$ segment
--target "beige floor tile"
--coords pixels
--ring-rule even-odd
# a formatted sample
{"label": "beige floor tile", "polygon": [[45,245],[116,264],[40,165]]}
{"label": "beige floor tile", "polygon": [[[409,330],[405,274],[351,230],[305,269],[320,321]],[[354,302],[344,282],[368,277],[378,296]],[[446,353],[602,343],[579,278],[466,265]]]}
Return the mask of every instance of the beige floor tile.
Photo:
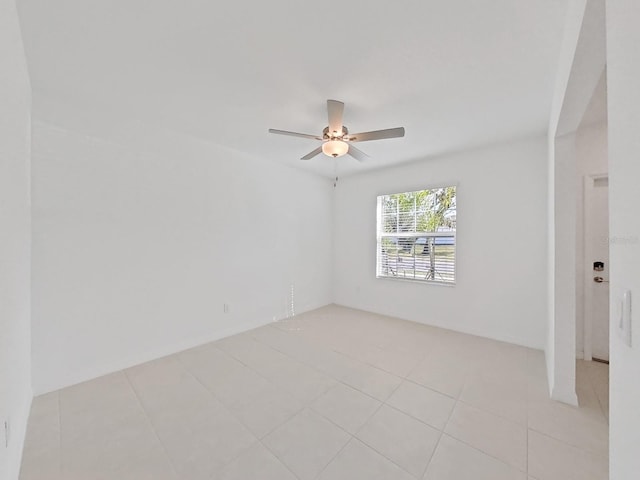
{"label": "beige floor tile", "polygon": [[[61,391],[61,461],[63,477],[67,479],[94,478],[123,478],[135,471],[140,478],[174,478],[173,471],[160,442],[135,396],[131,390],[129,402],[119,401],[117,407],[103,404],[88,405],[81,409],[77,398],[72,402],[67,402],[68,398]],[[66,410],[69,403],[72,410]],[[85,401],[90,397],[84,396]]]}
{"label": "beige floor tile", "polygon": [[58,398],[58,392],[53,392],[33,399],[27,432],[22,457],[22,467],[20,473],[20,480],[62,480],[60,432],[60,418]]}
{"label": "beige floor tile", "polygon": [[221,408],[208,408],[182,416],[181,420],[173,419],[165,422],[162,418],[158,418],[153,421],[154,427],[163,444],[166,451],[180,478],[199,479],[209,479],[216,472],[254,444],[258,440],[229,413]]}
{"label": "beige floor tile", "polygon": [[284,331],[272,325],[268,325],[249,332],[254,339],[286,355],[291,358],[314,368],[333,377],[341,372],[335,368],[335,362],[340,355],[323,347],[319,342],[311,340],[296,332],[292,332]]}
{"label": "beige floor tile", "polygon": [[527,422],[527,390],[526,383],[520,383],[514,384],[507,379],[502,380],[500,379],[477,375],[470,379],[466,384],[460,396],[460,400],[475,407],[500,416],[512,421],[526,426]]}
{"label": "beige floor tile", "polygon": [[526,474],[506,464],[444,434],[425,474],[424,480],[526,480]]}
{"label": "beige floor tile", "polygon": [[343,382],[364,393],[381,401],[386,401],[389,397],[401,383],[402,379],[372,366],[362,363],[356,363],[343,378]]}
{"label": "beige floor tile", "polygon": [[455,400],[448,396],[427,388],[408,381],[404,381],[386,402],[388,404],[440,430],[444,429],[455,404]]}
{"label": "beige floor tile", "polygon": [[35,424],[38,428],[42,427],[46,430],[52,429],[58,432],[59,430],[59,406],[59,393],[57,391],[34,397],[32,403],[29,418],[29,422]]}
{"label": "beige floor tile", "polygon": [[598,398],[599,403],[603,414],[609,423],[609,393],[608,386],[595,386],[594,389]]}
{"label": "beige floor tile", "polygon": [[420,359],[420,355],[392,350],[387,350],[376,346],[367,348],[366,354],[359,356],[358,359],[375,367],[392,374],[403,378],[407,376],[413,369]]}
{"label": "beige floor tile", "polygon": [[597,394],[591,385],[587,383],[586,385],[576,384],[576,392],[578,399],[579,408],[584,415],[589,415],[595,420],[606,421],[606,418]]}
{"label": "beige floor tile", "polygon": [[[145,455],[137,455],[133,461],[116,471],[114,476],[110,477],[114,480],[179,480],[181,477],[176,473],[162,450],[155,450]],[[88,475],[81,477],[78,480],[90,478],[94,479],[92,471]]]}
{"label": "beige floor tile", "polygon": [[248,331],[218,340],[213,345],[244,364],[249,365],[265,358],[271,358],[272,355],[278,353],[270,347],[259,342],[253,337],[250,331]]}
{"label": "beige floor tile", "polygon": [[319,349],[305,353],[304,360],[307,364],[319,371],[338,381],[342,381],[349,373],[354,368],[360,363],[352,358],[331,350]]}
{"label": "beige floor tile", "polygon": [[276,455],[286,466],[302,480],[310,480],[316,477],[350,439],[350,435],[332,423],[313,411],[306,409],[284,424],[263,439],[264,445]]}
{"label": "beige floor tile", "polygon": [[288,359],[276,364],[264,364],[256,370],[275,385],[289,392],[299,400],[307,405],[315,400],[337,383],[336,381],[320,372],[297,361]]}
{"label": "beige floor tile", "polygon": [[526,473],[527,465],[527,430],[525,426],[507,420],[503,418],[467,405],[459,401],[446,427],[445,433],[486,453]]}
{"label": "beige floor tile", "polygon": [[539,480],[606,480],[608,476],[608,462],[606,456],[598,456],[537,432],[530,430],[529,435],[528,455],[529,459],[529,473]]}
{"label": "beige floor tile", "polygon": [[384,405],[365,425],[356,435],[360,440],[416,477],[420,477],[424,472],[440,437],[439,431],[391,407]]}
{"label": "beige floor tile", "polygon": [[564,404],[547,399],[529,404],[529,428],[577,447],[601,455],[608,455],[608,427],[607,420],[601,412],[594,416],[594,411]]}
{"label": "beige floor tile", "polygon": [[299,400],[287,392],[273,386],[252,399],[252,401],[233,404],[228,407],[236,416],[253,434],[259,438],[263,437],[288,420],[304,408],[304,404]]}
{"label": "beige floor tile", "polygon": [[59,397],[61,412],[68,416],[89,417],[95,417],[95,409],[113,411],[130,406],[134,400],[131,387],[124,372],[118,372],[63,389],[59,393]]}
{"label": "beige floor tile", "polygon": [[324,470],[318,480],[414,480],[414,477],[409,474],[390,461],[356,439],[352,439],[349,443]]}
{"label": "beige floor tile", "polygon": [[240,370],[246,366],[239,361],[216,347],[215,344],[207,344],[179,353],[177,356],[192,374],[195,371],[202,375],[202,380],[210,380],[214,382],[236,374]]}
{"label": "beige floor tile", "polygon": [[128,462],[138,447],[141,454],[147,452],[147,446],[158,443],[156,437],[139,402],[124,373],[119,372],[64,389],[59,392],[60,414],[60,435],[63,467],[72,469],[76,466],[83,467],[92,462],[110,468],[118,468],[118,462]]}
{"label": "beige floor tile", "polygon": [[250,448],[216,474],[214,478],[217,480],[296,480],[298,478],[290,471],[267,449],[261,443],[257,443]]}
{"label": "beige floor tile", "polygon": [[208,390],[183,368],[180,362],[174,358],[168,358],[128,370],[128,376],[155,430],[179,475],[183,478],[197,479],[207,478],[249,447],[257,440]]}
{"label": "beige floor tile", "polygon": [[214,375],[206,367],[190,366],[185,367],[217,398],[224,404],[229,407],[237,407],[250,403],[256,398],[261,396],[275,387],[272,383],[251,369],[243,365],[220,375]]}
{"label": "beige floor tile", "polygon": [[172,356],[146,363],[126,370],[126,376],[143,406],[152,418],[163,416],[180,416],[184,410],[196,410],[207,407],[213,398],[211,393],[190,373],[186,369],[177,356]]}
{"label": "beige floor tile", "polygon": [[[591,361],[593,362],[583,362],[586,367],[587,380],[593,391],[596,397],[602,413],[608,423],[609,415],[609,366],[606,364]],[[578,360],[578,364],[582,363]]]}
{"label": "beige floor tile", "polygon": [[59,396],[58,391],[33,398],[29,421],[29,426],[26,437],[23,452],[23,464],[21,472],[21,479],[45,479],[49,476],[61,476],[61,434],[59,404]]}
{"label": "beige floor tile", "polygon": [[21,480],[196,480],[271,479],[462,480],[571,480],[575,478],[606,480],[608,440],[608,365],[577,361],[577,391],[581,407],[575,408],[549,400],[544,353],[535,350],[332,305],[103,377],[34,399],[23,456]]}
{"label": "beige floor tile", "polygon": [[314,402],[311,406],[311,408],[344,429],[353,434],[358,431],[375,412],[381,404],[379,401],[353,388],[343,384],[338,384],[332,388]]}
{"label": "beige floor tile", "polygon": [[459,362],[458,359],[444,358],[433,355],[424,360],[417,365],[407,377],[409,380],[454,398],[458,398],[468,378],[472,375],[472,370],[471,365],[463,362]]}

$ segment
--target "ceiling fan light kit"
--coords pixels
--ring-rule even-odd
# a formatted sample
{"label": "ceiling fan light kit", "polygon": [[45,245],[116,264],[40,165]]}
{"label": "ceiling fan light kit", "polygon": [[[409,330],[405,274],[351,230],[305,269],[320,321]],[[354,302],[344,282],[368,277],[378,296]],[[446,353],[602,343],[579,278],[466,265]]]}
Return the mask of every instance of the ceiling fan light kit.
{"label": "ceiling fan light kit", "polygon": [[334,100],[327,100],[328,120],[329,125],[324,128],[321,136],[300,133],[274,129],[269,129],[270,133],[293,136],[310,139],[320,140],[323,142],[321,146],[301,158],[303,160],[309,160],[321,153],[331,157],[335,158],[348,154],[357,160],[362,161],[367,159],[368,155],[353,146],[350,142],[358,142],[403,137],[405,133],[404,127],[358,133],[356,134],[349,134],[348,128],[342,124],[343,119],[344,103]]}
{"label": "ceiling fan light kit", "polygon": [[330,140],[322,143],[322,151],[325,155],[336,158],[345,155],[349,149],[349,145],[345,142],[341,140]]}

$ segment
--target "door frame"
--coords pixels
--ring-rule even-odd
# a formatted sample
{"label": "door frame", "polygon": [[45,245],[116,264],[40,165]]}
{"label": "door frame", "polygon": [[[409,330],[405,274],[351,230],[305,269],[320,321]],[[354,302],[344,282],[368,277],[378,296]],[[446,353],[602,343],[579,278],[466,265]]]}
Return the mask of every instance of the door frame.
{"label": "door frame", "polygon": [[589,293],[592,288],[592,273],[593,249],[590,243],[587,239],[593,228],[590,214],[593,207],[591,202],[593,197],[591,194],[593,192],[595,181],[604,178],[608,179],[609,173],[586,174],[583,179],[584,229],[583,235],[584,247],[584,256],[583,260],[585,267],[585,272],[583,280],[584,284],[583,307],[584,316],[583,335],[583,360],[592,361],[592,328],[593,316],[590,306],[590,297]]}

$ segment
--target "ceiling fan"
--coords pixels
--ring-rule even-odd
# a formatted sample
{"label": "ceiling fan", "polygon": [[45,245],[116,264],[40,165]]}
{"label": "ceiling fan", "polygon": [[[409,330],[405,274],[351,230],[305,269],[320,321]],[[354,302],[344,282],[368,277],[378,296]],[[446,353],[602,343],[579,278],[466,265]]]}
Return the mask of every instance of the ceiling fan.
{"label": "ceiling fan", "polygon": [[324,128],[321,135],[306,134],[274,129],[269,129],[269,133],[299,137],[318,140],[323,142],[322,145],[301,158],[303,160],[309,160],[322,153],[333,158],[348,154],[359,161],[366,160],[369,156],[352,145],[352,142],[359,142],[391,138],[403,137],[405,133],[404,127],[400,127],[352,134],[348,131],[347,127],[343,125],[343,119],[344,103],[336,100],[327,100],[328,120],[328,126]]}

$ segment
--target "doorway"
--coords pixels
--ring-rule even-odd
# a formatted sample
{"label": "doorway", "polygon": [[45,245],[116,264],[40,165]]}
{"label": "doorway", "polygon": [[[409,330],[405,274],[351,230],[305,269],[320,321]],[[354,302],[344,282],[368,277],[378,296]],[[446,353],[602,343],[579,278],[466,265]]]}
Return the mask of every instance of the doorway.
{"label": "doorway", "polygon": [[609,249],[609,233],[608,178],[607,174],[585,175],[584,184],[584,243],[585,247],[584,304],[584,359],[605,362],[609,362]]}

